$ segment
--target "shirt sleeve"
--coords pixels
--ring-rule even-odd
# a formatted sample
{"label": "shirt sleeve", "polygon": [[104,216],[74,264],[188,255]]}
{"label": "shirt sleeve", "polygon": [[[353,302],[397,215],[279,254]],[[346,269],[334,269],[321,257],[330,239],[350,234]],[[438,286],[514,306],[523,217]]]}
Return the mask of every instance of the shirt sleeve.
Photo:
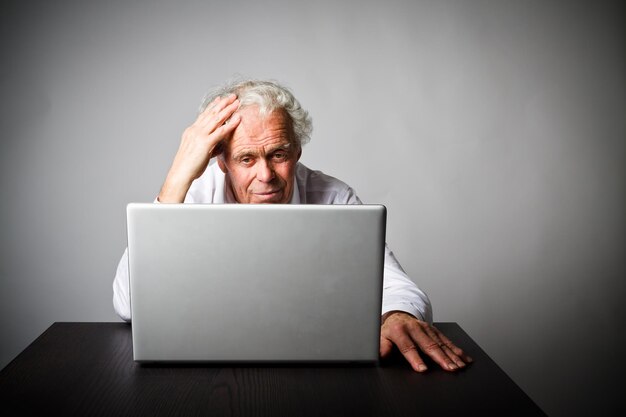
{"label": "shirt sleeve", "polygon": [[[412,315],[421,320],[432,323],[432,309],[430,301],[427,295],[410,279],[397,260],[387,244],[385,246],[383,285],[382,315],[391,311],[403,311]],[[338,194],[336,204],[363,204],[351,187],[349,187],[342,193]]]}
{"label": "shirt sleeve", "polygon": [[432,323],[432,310],[430,301],[428,297],[407,275],[387,245],[385,245],[384,280],[383,281],[383,293],[382,314],[392,311],[403,311],[411,314],[421,320]]}
{"label": "shirt sleeve", "polygon": [[[114,310],[121,319],[127,322],[131,322],[130,295],[129,270],[128,255],[128,248],[126,248],[118,264],[113,283],[113,302]],[[160,204],[157,196],[153,202],[154,204]]]}
{"label": "shirt sleeve", "polygon": [[127,322],[131,322],[130,299],[129,279],[128,262],[128,249],[126,248],[119,262],[113,284],[113,304],[115,311],[121,319]]}

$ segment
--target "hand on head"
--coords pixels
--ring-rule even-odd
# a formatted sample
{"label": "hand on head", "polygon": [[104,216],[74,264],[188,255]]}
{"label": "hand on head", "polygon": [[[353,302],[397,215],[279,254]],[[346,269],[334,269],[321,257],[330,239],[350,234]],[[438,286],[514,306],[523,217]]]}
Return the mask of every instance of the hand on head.
{"label": "hand on head", "polygon": [[222,143],[230,137],[240,121],[239,115],[235,113],[239,106],[239,101],[235,94],[224,97],[218,97],[212,102],[207,107],[183,133],[180,145],[162,188],[158,198],[161,203],[183,203],[186,194],[193,181],[202,175],[206,168],[210,159],[222,152]]}

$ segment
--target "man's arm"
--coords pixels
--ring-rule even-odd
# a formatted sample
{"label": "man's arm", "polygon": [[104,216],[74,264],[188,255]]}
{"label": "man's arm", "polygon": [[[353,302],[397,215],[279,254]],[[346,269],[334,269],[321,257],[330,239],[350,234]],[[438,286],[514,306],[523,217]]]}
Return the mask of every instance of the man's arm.
{"label": "man's arm", "polygon": [[389,355],[395,345],[411,365],[414,370],[420,372],[426,371],[426,366],[418,352],[421,351],[429,356],[445,370],[454,371],[467,366],[465,365],[473,360],[432,325],[432,311],[429,299],[408,277],[390,250],[386,247],[385,262],[383,308],[380,347],[380,354],[383,358]]}
{"label": "man's arm", "polygon": [[393,253],[386,243],[384,258],[384,282],[383,293],[382,314],[393,311],[404,311],[419,319],[432,324],[432,309],[430,301],[428,297],[408,276],[401,266]]}
{"label": "man's arm", "polygon": [[193,181],[198,178],[204,173],[211,158],[221,153],[222,149],[221,142],[229,137],[240,122],[240,116],[234,113],[239,106],[239,102],[234,94],[223,98],[218,97],[200,114],[194,123],[185,130],[182,136],[181,143],[158,197],[158,201],[162,203],[182,203]]}
{"label": "man's arm", "polygon": [[[202,175],[206,169],[211,158],[221,152],[220,143],[228,138],[241,120],[238,115],[233,115],[239,106],[239,102],[234,94],[227,97],[218,97],[199,115],[195,122],[183,132],[181,143],[158,197],[157,201],[163,203],[182,203],[193,181]],[[128,259],[128,250],[126,249],[119,262],[113,284],[113,304],[116,312],[124,321],[131,322]]]}
{"label": "man's arm", "polygon": [[[395,345],[416,372],[425,372],[427,368],[418,351],[428,355],[445,370],[455,371],[464,367],[473,360],[436,328],[432,324],[432,312],[430,302],[427,297],[406,274],[391,251],[386,246],[384,276],[383,309],[380,344],[380,354],[383,358],[390,355]],[[363,204],[350,187],[345,194],[338,199],[337,204]]]}

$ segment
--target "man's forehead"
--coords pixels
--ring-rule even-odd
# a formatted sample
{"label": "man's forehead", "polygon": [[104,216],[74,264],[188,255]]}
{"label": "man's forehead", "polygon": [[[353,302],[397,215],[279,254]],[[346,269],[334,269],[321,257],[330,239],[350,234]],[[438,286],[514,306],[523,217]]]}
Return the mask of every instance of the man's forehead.
{"label": "man's forehead", "polygon": [[274,111],[266,115],[260,114],[257,106],[250,106],[238,110],[241,120],[240,124],[236,127],[229,143],[230,148],[250,147],[263,146],[280,143],[287,144],[292,142],[292,127],[288,116],[281,110]]}

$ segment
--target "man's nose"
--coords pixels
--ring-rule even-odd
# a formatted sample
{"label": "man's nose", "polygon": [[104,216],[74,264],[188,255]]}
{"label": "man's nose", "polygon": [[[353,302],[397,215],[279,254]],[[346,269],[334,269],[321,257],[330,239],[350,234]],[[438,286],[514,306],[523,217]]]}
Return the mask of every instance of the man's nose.
{"label": "man's nose", "polygon": [[267,161],[262,159],[256,164],[257,168],[256,178],[260,181],[263,182],[270,182],[274,178],[275,174],[272,165]]}

